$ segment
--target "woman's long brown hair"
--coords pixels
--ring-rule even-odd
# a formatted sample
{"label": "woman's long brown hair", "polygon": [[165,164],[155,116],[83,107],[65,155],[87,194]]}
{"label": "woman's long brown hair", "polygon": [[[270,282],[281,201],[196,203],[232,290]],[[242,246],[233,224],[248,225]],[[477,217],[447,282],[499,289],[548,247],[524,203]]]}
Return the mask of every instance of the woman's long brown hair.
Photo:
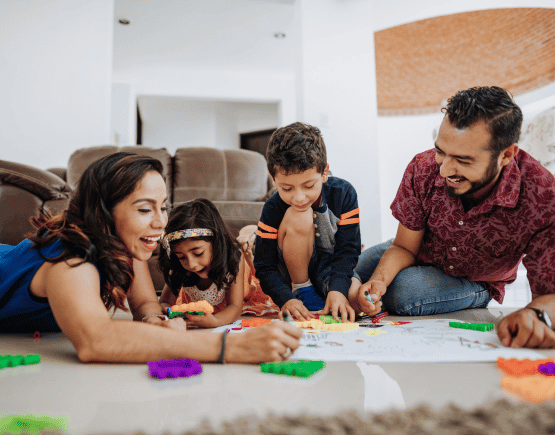
{"label": "woman's long brown hair", "polygon": [[47,213],[41,212],[38,218],[32,218],[31,222],[38,231],[28,239],[34,242],[34,248],[38,250],[60,239],[63,252],[57,257],[50,259],[43,257],[45,261],[56,263],[74,258],[81,258],[72,267],[87,262],[95,264],[100,273],[100,296],[107,309],[113,308],[126,310],[123,304],[134,276],[131,253],[117,235],[113,215],[114,207],[133,192],[146,173],[153,170],[163,175],[163,168],[160,160],[128,153],[116,153],[98,160],[86,169],[79,181],[68,208],[62,213],[52,217]]}

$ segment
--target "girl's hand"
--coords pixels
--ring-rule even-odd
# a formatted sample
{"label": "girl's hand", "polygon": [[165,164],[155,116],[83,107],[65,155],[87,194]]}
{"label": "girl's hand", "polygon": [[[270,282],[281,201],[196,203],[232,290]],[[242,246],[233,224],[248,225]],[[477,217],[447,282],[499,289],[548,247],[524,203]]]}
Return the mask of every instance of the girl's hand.
{"label": "girl's hand", "polygon": [[176,318],[170,319],[166,321],[162,321],[160,326],[179,331],[186,331],[187,327],[186,323],[183,318],[177,317]]}
{"label": "girl's hand", "polygon": [[213,314],[207,313],[203,315],[196,315],[185,313],[187,318],[187,322],[192,326],[196,326],[204,328],[213,328],[221,325],[217,318]]}
{"label": "girl's hand", "polygon": [[235,362],[256,363],[276,361],[285,361],[299,346],[299,340],[302,335],[303,330],[294,326],[289,323],[274,321],[266,325],[249,329],[243,333],[235,334],[229,334],[227,337],[227,345],[225,355],[226,362]]}

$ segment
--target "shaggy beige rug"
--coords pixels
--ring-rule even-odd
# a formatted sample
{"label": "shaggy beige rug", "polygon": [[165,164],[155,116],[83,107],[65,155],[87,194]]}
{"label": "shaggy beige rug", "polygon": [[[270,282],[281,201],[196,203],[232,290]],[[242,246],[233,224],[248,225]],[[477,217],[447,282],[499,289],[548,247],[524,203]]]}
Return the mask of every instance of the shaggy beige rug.
{"label": "shaggy beige rug", "polygon": [[540,435],[555,434],[555,403],[534,404],[530,403],[515,403],[502,399],[482,407],[468,410],[452,405],[440,410],[434,410],[426,406],[420,406],[407,411],[394,410],[379,414],[370,414],[364,415],[353,412],[347,412],[328,417],[319,417],[306,415],[294,416],[270,416],[264,419],[254,418],[242,418],[226,423],[218,430],[213,429],[209,423],[205,423],[194,430],[181,433],[185,435],[336,435],[512,435]]}

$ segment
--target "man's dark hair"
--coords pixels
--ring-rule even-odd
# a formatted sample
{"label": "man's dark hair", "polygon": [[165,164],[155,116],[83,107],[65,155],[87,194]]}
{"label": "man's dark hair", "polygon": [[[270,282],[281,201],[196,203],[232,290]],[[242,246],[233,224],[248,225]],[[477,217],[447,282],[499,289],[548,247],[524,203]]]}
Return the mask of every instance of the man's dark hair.
{"label": "man's dark hair", "polygon": [[320,130],[316,127],[298,122],[286,126],[278,129],[271,136],[266,154],[268,169],[273,179],[277,171],[283,171],[287,174],[296,174],[301,173],[309,169],[314,168],[322,175],[327,165],[327,161],[326,148]]}
{"label": "man's dark hair", "polygon": [[456,129],[465,129],[482,120],[486,123],[486,127],[492,136],[489,146],[492,153],[498,155],[513,143],[517,143],[519,139],[523,117],[521,110],[506,90],[496,86],[485,87],[475,87],[460,91],[448,100],[447,106],[441,110],[447,115],[450,122]]}

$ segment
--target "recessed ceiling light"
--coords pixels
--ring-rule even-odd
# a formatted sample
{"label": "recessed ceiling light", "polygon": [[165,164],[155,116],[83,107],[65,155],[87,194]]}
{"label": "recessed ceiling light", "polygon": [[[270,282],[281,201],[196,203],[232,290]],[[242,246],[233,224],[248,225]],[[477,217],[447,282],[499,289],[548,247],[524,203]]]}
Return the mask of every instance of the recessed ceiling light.
{"label": "recessed ceiling light", "polygon": [[286,34],[282,32],[276,32],[278,33],[274,33],[274,37],[277,39],[284,39],[286,36]]}
{"label": "recessed ceiling light", "polygon": [[122,19],[124,18],[120,19],[119,18],[118,22],[123,25],[129,25],[130,23],[130,21],[126,19]]}

